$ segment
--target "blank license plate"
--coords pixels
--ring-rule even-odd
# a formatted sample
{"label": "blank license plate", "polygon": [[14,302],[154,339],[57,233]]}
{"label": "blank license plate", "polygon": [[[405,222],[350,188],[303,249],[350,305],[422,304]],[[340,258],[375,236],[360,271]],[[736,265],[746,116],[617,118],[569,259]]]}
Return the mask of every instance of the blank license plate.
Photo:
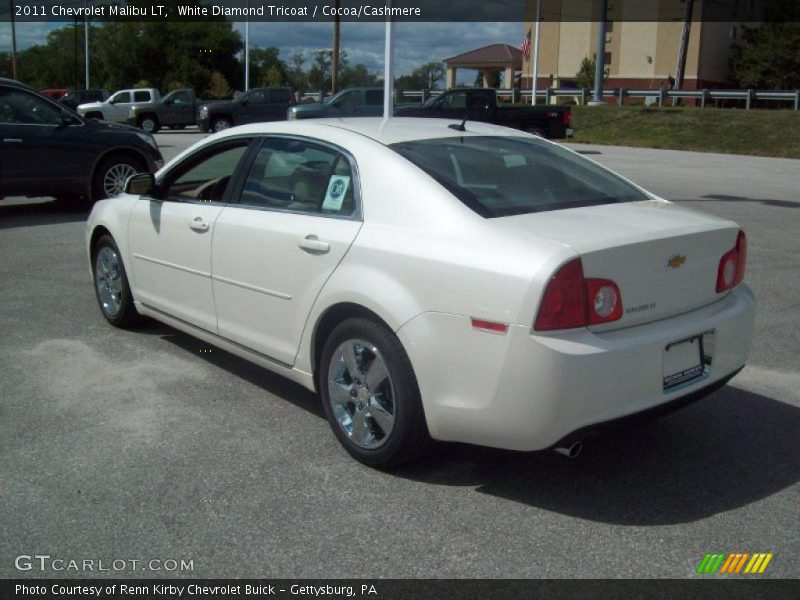
{"label": "blank license plate", "polygon": [[673,343],[667,346],[663,353],[663,389],[667,390],[694,379],[703,374],[703,363],[701,355],[701,336],[689,340]]}

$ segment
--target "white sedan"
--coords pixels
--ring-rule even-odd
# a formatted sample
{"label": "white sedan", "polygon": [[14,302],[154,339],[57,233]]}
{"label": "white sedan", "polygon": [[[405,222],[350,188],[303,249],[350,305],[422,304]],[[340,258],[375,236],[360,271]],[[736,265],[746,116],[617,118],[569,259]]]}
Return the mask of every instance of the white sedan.
{"label": "white sedan", "polygon": [[578,154],[530,134],[484,124],[425,119],[354,119],[265,123],[234,128],[202,140],[156,173],[132,176],[123,195],[96,204],[89,218],[86,241],[101,313],[113,326],[128,327],[141,315],[147,315],[318,391],[335,435],[351,455],[363,463],[386,468],[417,458],[435,438],[526,451],[553,448],[576,455],[583,437],[603,428],[675,409],[723,385],[745,365],[754,327],[754,297],[743,280],[746,255],[746,237],[734,222],[681,208],[652,194]]}

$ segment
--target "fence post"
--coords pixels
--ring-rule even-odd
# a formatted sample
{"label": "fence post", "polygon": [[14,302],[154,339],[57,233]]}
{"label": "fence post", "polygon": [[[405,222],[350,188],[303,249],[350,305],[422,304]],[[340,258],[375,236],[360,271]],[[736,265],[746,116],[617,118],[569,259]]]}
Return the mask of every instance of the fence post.
{"label": "fence post", "polygon": [[703,88],[702,92],[701,101],[701,108],[705,108],[706,101],[708,94],[708,90]]}
{"label": "fence post", "polygon": [[624,102],[625,90],[624,88],[620,88],[618,94],[618,107],[622,107]]}
{"label": "fence post", "polygon": [[794,110],[800,110],[800,90],[796,90],[795,92],[794,105]]}
{"label": "fence post", "polygon": [[581,91],[581,105],[584,106],[587,104],[588,99],[589,89],[587,88],[582,88]]}
{"label": "fence post", "polygon": [[750,110],[753,97],[753,91],[752,89],[748,89],[749,90],[746,90],[747,94],[746,99],[746,107],[745,105],[746,110]]}
{"label": "fence post", "polygon": [[551,96],[551,89],[552,88],[548,87],[545,90],[545,105],[549,105],[550,104]]}
{"label": "fence post", "polygon": [[658,104],[659,108],[662,108],[663,106],[665,91],[664,89],[659,89]]}

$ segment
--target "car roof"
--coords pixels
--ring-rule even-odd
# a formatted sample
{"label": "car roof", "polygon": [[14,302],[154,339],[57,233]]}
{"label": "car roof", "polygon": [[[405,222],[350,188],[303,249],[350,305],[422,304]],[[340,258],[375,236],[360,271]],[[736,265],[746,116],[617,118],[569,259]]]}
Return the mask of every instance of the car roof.
{"label": "car roof", "polygon": [[385,122],[382,117],[352,117],[348,118],[329,118],[257,123],[227,129],[221,136],[248,134],[266,134],[273,133],[303,135],[318,137],[320,126],[335,128],[354,133],[385,145],[417,140],[477,136],[509,136],[532,137],[532,135],[518,130],[474,121],[466,121],[464,133],[448,126],[460,124],[462,120],[406,117],[394,117]]}
{"label": "car roof", "polygon": [[23,88],[29,90],[36,91],[32,87],[26,84],[16,80],[4,77],[0,77],[0,84],[13,86]]}

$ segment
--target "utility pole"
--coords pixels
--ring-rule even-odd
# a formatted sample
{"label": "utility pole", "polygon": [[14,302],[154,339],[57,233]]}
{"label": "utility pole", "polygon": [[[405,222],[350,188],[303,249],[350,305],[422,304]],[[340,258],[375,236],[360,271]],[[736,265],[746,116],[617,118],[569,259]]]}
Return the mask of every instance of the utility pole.
{"label": "utility pole", "polygon": [[331,86],[331,93],[335,94],[338,90],[339,50],[340,44],[340,19],[339,14],[340,0],[335,0],[335,13],[333,35],[333,44],[331,62],[332,73]]}
{"label": "utility pole", "polygon": [[88,0],[84,0],[84,43],[85,65],[85,89],[90,90],[90,70],[89,47],[89,34],[88,11]]}
{"label": "utility pole", "polygon": [[599,0],[600,9],[596,44],[595,65],[595,78],[592,99],[588,105],[599,105],[604,104],[603,95],[603,87],[605,60],[604,62],[605,52],[606,24],[608,0]]}
{"label": "utility pole", "polygon": [[78,25],[77,14],[74,19],[74,79],[75,83],[74,85],[74,89],[79,89],[79,78],[78,55]]}
{"label": "utility pole", "polygon": [[244,91],[249,91],[249,70],[250,64],[249,51],[250,23],[249,18],[250,0],[248,0],[247,6],[248,14],[245,27],[245,37],[244,60],[245,63],[244,68]]}
{"label": "utility pole", "polygon": [[532,99],[531,103],[535,106],[537,101],[538,67],[538,60],[540,37],[540,22],[541,0],[537,0],[535,35],[534,50],[532,68]]}
{"label": "utility pole", "polygon": [[[681,90],[684,78],[685,65],[691,26],[691,21],[693,9],[693,0],[685,0],[682,32],[679,47],[675,80],[673,86],[673,90]],[[677,104],[678,98],[673,98],[672,101],[673,106]]]}
{"label": "utility pole", "polygon": [[12,46],[11,62],[12,72],[12,79],[18,79],[17,68],[16,34],[15,28],[14,7],[14,0],[9,0]]}

